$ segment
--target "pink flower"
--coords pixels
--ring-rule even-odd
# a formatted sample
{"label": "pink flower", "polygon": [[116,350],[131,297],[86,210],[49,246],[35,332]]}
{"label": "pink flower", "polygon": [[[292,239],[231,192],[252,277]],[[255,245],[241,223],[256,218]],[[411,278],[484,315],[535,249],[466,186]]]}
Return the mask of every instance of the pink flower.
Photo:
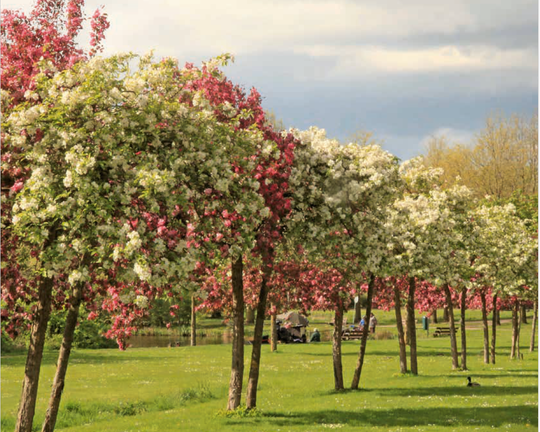
{"label": "pink flower", "polygon": [[23,187],[24,185],[23,181],[18,181],[10,188],[11,192],[16,193],[20,191]]}

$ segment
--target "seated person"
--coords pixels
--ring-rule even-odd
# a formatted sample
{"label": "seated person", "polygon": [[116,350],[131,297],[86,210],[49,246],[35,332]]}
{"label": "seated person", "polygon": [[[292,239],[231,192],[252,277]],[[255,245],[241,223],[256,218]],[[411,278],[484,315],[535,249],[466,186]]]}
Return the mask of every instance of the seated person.
{"label": "seated person", "polygon": [[362,331],[367,321],[367,316],[364,316],[361,320],[359,326]]}
{"label": "seated person", "polygon": [[319,342],[321,341],[320,334],[318,330],[319,329],[314,329],[314,331],[311,335],[309,343],[310,342]]}

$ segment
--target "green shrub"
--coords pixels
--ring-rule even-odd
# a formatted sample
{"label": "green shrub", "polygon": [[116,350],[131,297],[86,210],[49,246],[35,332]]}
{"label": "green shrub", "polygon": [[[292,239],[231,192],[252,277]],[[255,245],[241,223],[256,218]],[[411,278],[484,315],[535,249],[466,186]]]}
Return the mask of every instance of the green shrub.
{"label": "green shrub", "polygon": [[107,329],[107,323],[99,319],[91,321],[83,319],[77,327],[74,334],[74,342],[73,340],[74,347],[83,349],[84,348],[92,349],[105,348],[116,348],[117,346],[115,341],[104,337],[103,334]]}
{"label": "green shrub", "polygon": [[[88,312],[82,305],[79,314],[79,323],[75,329],[73,341],[73,347],[83,349],[116,348],[117,345],[115,341],[105,338],[103,334],[108,328],[108,320],[106,316],[101,316],[94,320],[90,321],[86,320]],[[61,347],[67,312],[65,311],[57,311],[52,313],[48,326],[47,337],[46,343],[48,348],[57,350]]]}
{"label": "green shrub", "polygon": [[257,417],[259,417],[262,415],[261,411],[255,408],[251,409],[247,408],[244,404],[233,410],[221,410],[216,414],[218,417],[233,418]]}
{"label": "green shrub", "polygon": [[2,355],[13,352],[26,350],[26,344],[25,335],[20,336],[14,340],[10,338],[3,329],[1,332],[1,353]]}
{"label": "green shrub", "polygon": [[124,402],[126,403],[121,403],[116,407],[114,409],[114,413],[121,416],[133,416],[145,412],[147,409],[147,404],[144,402]]}

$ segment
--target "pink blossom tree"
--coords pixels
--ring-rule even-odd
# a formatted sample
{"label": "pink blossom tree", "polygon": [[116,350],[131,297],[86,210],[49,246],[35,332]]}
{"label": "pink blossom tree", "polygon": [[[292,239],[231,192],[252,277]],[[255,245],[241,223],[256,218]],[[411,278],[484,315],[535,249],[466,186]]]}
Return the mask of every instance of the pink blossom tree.
{"label": "pink blossom tree", "polygon": [[[34,94],[33,98],[24,98],[27,93],[36,87],[35,77],[40,71],[39,60],[48,60],[52,69],[63,70],[101,50],[105,30],[110,26],[106,16],[98,8],[90,21],[91,29],[91,47],[88,51],[78,47],[75,40],[86,19],[83,13],[84,0],[69,1],[66,8],[63,0],[38,0],[28,16],[22,12],[6,9],[2,10],[1,39],[2,107],[5,115],[21,103],[32,104],[39,102],[39,94]],[[7,305],[17,299],[18,307],[2,309],[10,312],[9,322],[6,327],[8,333],[15,334],[15,329],[27,322],[34,322],[33,326],[17,425],[17,430],[24,431],[31,429],[44,339],[40,327],[46,326],[50,310],[53,281],[47,278],[28,276],[17,263],[20,259],[20,250],[16,247],[19,241],[10,224],[12,214],[13,196],[22,189],[24,182],[31,174],[30,167],[21,160],[21,150],[2,136],[2,218],[4,225],[2,232],[2,297]],[[24,303],[34,303],[28,315]],[[61,290],[57,297],[64,297]],[[34,250],[29,253],[34,255],[38,253]],[[3,320],[7,318],[3,312]]]}

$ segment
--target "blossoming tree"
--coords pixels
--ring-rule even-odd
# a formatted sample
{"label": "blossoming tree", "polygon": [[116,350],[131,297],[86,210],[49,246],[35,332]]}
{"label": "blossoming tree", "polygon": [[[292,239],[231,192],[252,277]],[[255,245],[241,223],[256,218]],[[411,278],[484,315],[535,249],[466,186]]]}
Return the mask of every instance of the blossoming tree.
{"label": "blossoming tree", "polygon": [[[194,270],[208,253],[205,249],[214,248],[214,253],[219,252],[219,244],[210,240],[210,235],[228,237],[228,254],[233,257],[253,243],[251,224],[260,224],[263,218],[264,202],[257,191],[259,184],[250,178],[244,181],[240,173],[255,169],[254,161],[248,157],[261,139],[257,132],[241,129],[219,121],[209,104],[199,92],[189,93],[182,86],[192,78],[193,72],[181,74],[173,60],[154,63],[148,58],[141,58],[138,71],[130,74],[128,64],[135,57],[127,55],[104,60],[95,59],[49,78],[45,75],[38,76],[36,91],[26,95],[32,99],[36,93],[44,103],[18,106],[9,116],[5,125],[6,139],[13,147],[19,149],[31,166],[31,175],[15,198],[13,225],[21,244],[43,249],[39,257],[40,295],[50,297],[55,279],[66,278],[70,285],[81,288],[93,280],[92,271],[99,264],[99,277],[126,282],[125,287],[137,281],[152,287],[162,287]],[[217,209],[224,215],[221,226],[210,218],[202,218],[201,203],[205,203],[204,212]],[[43,338],[47,323],[44,319],[35,331]],[[226,198],[218,200],[212,198],[214,189]],[[231,234],[226,231],[234,222],[240,226]],[[192,99],[185,103],[186,92]],[[32,379],[32,385],[37,388],[37,381]]]}
{"label": "blossoming tree", "polygon": [[[394,284],[396,313],[400,307],[400,288],[407,290],[406,308],[407,312],[407,342],[410,347],[410,356],[411,370],[412,374],[418,374],[416,339],[415,299],[417,281],[423,281],[432,271],[431,262],[434,258],[429,247],[433,239],[428,228],[438,217],[438,208],[432,205],[429,194],[436,186],[441,173],[439,169],[431,169],[423,166],[421,158],[415,158],[400,165],[401,190],[402,194],[387,210],[386,227],[391,234],[386,246],[390,254],[388,261],[388,275],[402,279],[400,284]],[[400,347],[400,365],[402,373],[407,372],[407,366],[405,348],[405,341],[399,313],[396,317]]]}
{"label": "blossoming tree", "polygon": [[[291,174],[294,210],[290,230],[295,232],[310,258],[317,259],[332,256],[332,267],[349,275],[355,274],[358,283],[364,283],[364,276],[368,281],[368,301],[366,315],[370,313],[376,275],[380,272],[385,253],[384,246],[386,233],[382,222],[383,208],[394,199],[397,192],[398,174],[397,159],[374,144],[362,146],[355,144],[341,145],[335,140],[327,139],[325,131],[313,127],[303,132],[294,132],[302,144],[297,146],[294,169]],[[367,326],[363,335],[359,356],[351,387],[358,388],[366,348],[368,332]]]}
{"label": "blossoming tree", "polygon": [[[29,15],[16,10],[2,9],[1,31],[2,110],[5,114],[21,103],[32,104],[37,102],[33,99],[25,99],[26,93],[36,87],[34,77],[41,71],[37,62],[41,59],[49,59],[54,69],[65,69],[101,50],[105,31],[109,26],[106,14],[97,9],[91,19],[90,50],[84,50],[77,45],[76,38],[86,21],[83,10],[84,0],[68,1],[66,8],[63,0],[38,0]],[[11,208],[13,204],[13,195],[19,191],[30,174],[30,167],[21,160],[21,153],[17,147],[13,147],[9,140],[2,139],[2,282],[2,297],[4,302],[2,318],[8,332],[15,334],[28,320],[32,315],[38,321],[47,321],[48,313],[45,298],[38,299],[36,287],[41,282],[25,273],[16,263],[19,259],[18,238],[13,232],[11,222]],[[27,403],[21,404],[17,426],[17,430],[28,430],[31,426],[37,388],[30,381],[38,382],[39,370],[34,367],[41,361],[42,340],[32,337],[30,347],[31,354],[28,358],[26,379],[23,388],[23,399]],[[31,305],[29,314],[24,304]],[[63,295],[61,291],[57,298],[61,301]],[[12,302],[17,305],[12,308],[7,306]],[[34,256],[38,251],[29,251]]]}
{"label": "blossoming tree", "polygon": [[[477,235],[473,248],[475,257],[472,267],[476,272],[476,282],[491,287],[493,308],[497,307],[498,299],[513,296],[523,295],[524,287],[531,284],[534,290],[536,286],[537,239],[531,237],[526,226],[526,222],[516,216],[514,205],[508,204],[504,206],[480,206],[473,212],[474,230]],[[496,313],[493,314],[491,353],[490,360],[494,365],[496,358]],[[513,322],[513,349],[514,353],[518,336],[515,316]]]}

